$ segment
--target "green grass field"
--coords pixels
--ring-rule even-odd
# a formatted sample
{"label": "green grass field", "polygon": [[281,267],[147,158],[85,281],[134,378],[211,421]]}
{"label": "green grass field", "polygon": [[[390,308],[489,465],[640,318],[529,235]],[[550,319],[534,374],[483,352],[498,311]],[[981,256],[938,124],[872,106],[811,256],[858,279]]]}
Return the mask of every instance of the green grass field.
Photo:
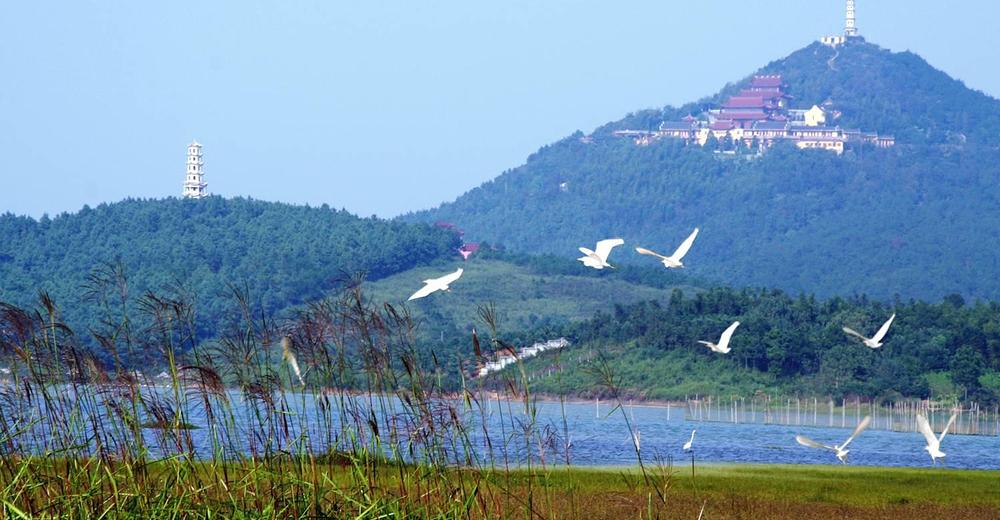
{"label": "green grass field", "polygon": [[[538,275],[526,267],[499,260],[473,258],[468,261],[430,267],[418,267],[365,285],[366,294],[374,301],[402,302],[423,285],[422,280],[441,276],[462,266],[465,270],[463,276],[453,284],[453,291],[446,293],[436,293],[424,299],[408,302],[415,315],[427,323],[432,316],[436,324],[443,319],[461,330],[478,322],[477,305],[494,302],[498,310],[502,330],[522,330],[548,320],[556,323],[591,318],[599,310],[610,311],[615,304],[628,304],[650,300],[667,301],[673,288],[663,289],[622,281],[611,270],[603,276]],[[687,286],[677,286],[689,293],[697,290]]]}
{"label": "green grass field", "polygon": [[[696,465],[694,478],[689,467],[678,466],[664,471],[668,476],[663,480],[666,502],[660,509],[661,518],[696,518],[701,508],[705,506],[704,519],[775,518],[780,519],[825,518],[1000,518],[1000,472],[895,468],[788,465]],[[564,516],[593,519],[648,517],[649,491],[638,471],[609,468],[574,468],[552,471],[542,482],[565,507],[576,508],[576,514]]]}

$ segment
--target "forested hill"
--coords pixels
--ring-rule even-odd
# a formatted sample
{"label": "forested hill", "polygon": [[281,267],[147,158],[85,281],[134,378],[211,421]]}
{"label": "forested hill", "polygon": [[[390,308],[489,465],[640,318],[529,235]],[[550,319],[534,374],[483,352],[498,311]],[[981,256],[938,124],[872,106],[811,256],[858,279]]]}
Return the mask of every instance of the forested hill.
{"label": "forested hill", "polygon": [[794,107],[807,107],[830,100],[842,115],[836,124],[897,135],[897,147],[885,150],[857,146],[840,156],[824,151],[803,151],[779,146],[758,157],[722,155],[664,139],[644,148],[609,134],[615,128],[652,128],[660,121],[699,111],[741,86],[729,85],[719,95],[689,106],[637,113],[594,131],[593,140],[581,140],[579,133],[539,150],[522,165],[440,207],[402,217],[411,221],[450,221],[466,232],[466,239],[503,244],[512,250],[577,256],[577,248],[611,236],[622,236],[628,245],[615,251],[612,260],[628,262],[653,261],[635,254],[632,247],[639,245],[669,254],[694,226],[703,229],[685,263],[695,275],[735,286],[767,286],[828,296],[862,293],[884,299],[895,295],[936,300],[951,292],[974,298],[1000,298],[1000,249],[993,248],[1000,233],[1000,137],[1000,103],[955,81],[911,53],[892,53],[860,41],[837,50],[814,44],[760,70],[785,76]]}
{"label": "forested hill", "polygon": [[[689,295],[675,290],[667,305],[652,302],[623,306],[553,332],[571,338],[576,346],[559,357],[542,358],[528,372],[539,377],[532,387],[537,391],[554,392],[567,391],[583,395],[605,392],[594,370],[598,355],[606,361],[622,389],[636,395],[658,399],[681,399],[694,394],[751,396],[757,394],[879,398],[897,402],[901,397],[945,399],[1000,403],[1000,306],[996,302],[968,304],[955,294],[936,304],[895,301],[889,304],[859,298],[818,300],[810,296],[791,297],[780,291],[718,288]],[[892,314],[896,316],[881,348],[873,350],[841,330],[846,326],[872,335]],[[711,352],[696,340],[712,341],[736,319],[741,322],[733,336],[727,356]]]}
{"label": "forested hill", "polygon": [[358,272],[366,272],[369,279],[377,279],[441,258],[457,260],[458,237],[454,233],[422,224],[414,225],[359,218],[344,211],[251,200],[211,197],[199,200],[130,200],[39,220],[7,214],[0,217],[0,300],[20,305],[35,305],[39,291],[48,291],[74,329],[84,331],[95,324],[101,306],[85,301],[90,274],[112,262],[125,268],[132,300],[149,290],[165,293],[179,289],[194,295],[202,335],[213,336],[234,305],[230,286],[246,288],[253,299],[272,311],[324,296],[327,291]]}

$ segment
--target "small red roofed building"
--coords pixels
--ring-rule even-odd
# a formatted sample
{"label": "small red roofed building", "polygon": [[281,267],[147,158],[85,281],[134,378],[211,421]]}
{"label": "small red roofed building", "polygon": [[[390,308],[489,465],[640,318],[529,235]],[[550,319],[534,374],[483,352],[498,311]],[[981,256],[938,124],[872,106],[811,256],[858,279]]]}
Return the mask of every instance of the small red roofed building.
{"label": "small red roofed building", "polygon": [[477,252],[480,248],[480,243],[465,243],[459,248],[459,252],[463,258],[463,260],[467,260],[471,255]]}

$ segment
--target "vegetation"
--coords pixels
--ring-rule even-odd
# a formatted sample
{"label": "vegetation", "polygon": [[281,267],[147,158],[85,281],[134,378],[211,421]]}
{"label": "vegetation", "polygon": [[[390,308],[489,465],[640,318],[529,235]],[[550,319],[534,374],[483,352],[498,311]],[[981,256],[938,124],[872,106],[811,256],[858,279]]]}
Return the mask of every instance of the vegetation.
{"label": "vegetation", "polygon": [[[80,347],[80,338],[62,322],[57,304],[44,294],[36,309],[0,304],[0,360],[10,368],[10,380],[0,386],[0,502],[4,517],[176,517],[199,516],[281,518],[332,517],[372,517],[484,518],[502,516],[564,516],[551,505],[556,495],[541,484],[551,471],[546,458],[569,461],[565,428],[560,434],[537,420],[537,405],[523,372],[506,377],[506,386],[519,396],[496,410],[481,384],[463,383],[455,393],[442,387],[443,371],[433,352],[421,352],[414,343],[415,324],[404,308],[371,305],[355,279],[325,299],[310,303],[293,317],[275,318],[243,291],[234,291],[236,314],[216,341],[197,345],[193,305],[180,294],[144,294],[129,306],[128,281],[118,269],[95,272],[95,300],[116,303],[99,307],[101,325],[90,332],[102,353]],[[659,516],[665,510],[668,473],[645,462],[636,452],[639,469],[634,485],[642,486],[644,515]],[[496,308],[485,306],[478,311],[484,332],[472,351],[482,357],[508,347],[498,335]],[[167,372],[152,380],[125,368],[120,359],[137,351],[157,353]],[[476,426],[476,420],[498,412],[502,431]]]}
{"label": "vegetation", "polygon": [[540,149],[522,165],[436,209],[405,216],[408,221],[448,221],[465,230],[467,239],[502,244],[511,251],[576,256],[578,247],[611,236],[622,236],[628,243],[612,255],[620,262],[648,265],[652,260],[633,253],[636,245],[668,253],[696,226],[702,230],[685,263],[700,277],[725,285],[773,287],[827,297],[860,294],[887,300],[897,295],[934,301],[954,292],[970,299],[1000,299],[1000,252],[981,245],[996,242],[999,226],[995,185],[1000,161],[996,135],[1000,132],[1000,102],[969,90],[909,53],[894,54],[861,42],[840,49],[834,70],[828,64],[835,50],[815,44],[761,70],[786,76],[794,104],[807,107],[831,99],[843,116],[834,123],[897,135],[899,145],[886,151],[857,145],[842,155],[780,146],[761,157],[719,154],[664,139],[644,148],[609,134],[620,127],[648,128],[664,119],[700,111],[739,87],[737,83],[701,104],[633,116],[594,131],[592,142],[580,142],[581,133]]}
{"label": "vegetation", "polygon": [[[450,292],[408,303],[419,323],[418,337],[441,346],[445,338],[461,338],[456,342],[449,342],[447,351],[461,351],[467,340],[471,325],[477,321],[476,307],[481,303],[492,302],[498,310],[498,318],[505,329],[514,333],[531,330],[533,334],[544,334],[547,329],[591,318],[597,311],[610,309],[614,305],[628,305],[644,301],[668,301],[673,287],[693,292],[697,286],[676,278],[671,282],[681,285],[661,285],[668,281],[658,277],[660,270],[633,268],[603,272],[580,268],[578,262],[552,257],[517,257],[500,252],[474,256],[462,265],[466,271]],[[437,276],[454,266],[443,264],[419,267],[366,284],[366,292],[376,301],[402,302],[421,285],[419,281]]]}
{"label": "vegetation", "polygon": [[[745,518],[747,514],[772,518],[880,518],[888,515],[937,514],[953,518],[983,518],[1000,509],[991,472],[889,469],[750,466],[673,467],[669,461],[653,460],[636,450],[636,467],[620,470],[573,468],[566,446],[569,432],[540,423],[533,384],[522,363],[502,377],[504,386],[518,397],[496,409],[482,382],[465,381],[456,393],[443,389],[440,364],[413,344],[415,324],[404,308],[372,306],[355,282],[310,305],[295,317],[275,320],[244,293],[236,292],[234,325],[209,345],[195,347],[191,304],[176,295],[143,294],[133,316],[120,313],[129,306],[104,307],[103,328],[90,332],[108,355],[97,356],[78,346],[79,338],[61,322],[59,308],[45,297],[35,310],[0,304],[0,356],[11,369],[12,384],[0,385],[0,514],[4,518],[58,517],[147,518],[209,517],[270,518],[550,518],[694,518],[702,509],[713,518]],[[119,356],[136,349],[157,351],[169,373],[154,386],[118,365]],[[497,311],[487,304],[477,310],[484,334],[470,348],[479,359],[509,348],[497,328]],[[603,382],[615,416],[632,428],[613,374]],[[501,431],[477,426],[477,417],[499,412]],[[108,278],[106,298],[113,299],[128,280]],[[365,388],[359,395],[343,391],[347,387]],[[103,366],[101,357],[117,360],[114,366]],[[95,276],[120,277],[116,271]]]}
{"label": "vegetation", "polygon": [[457,257],[458,238],[451,232],[422,225],[402,225],[372,218],[364,219],[325,206],[316,208],[235,198],[212,197],[200,200],[130,200],[39,220],[7,214],[0,217],[0,299],[24,306],[34,301],[40,289],[65,304],[64,319],[78,331],[100,326],[99,305],[88,305],[87,295],[96,289],[89,273],[109,264],[129,272],[129,291],[135,296],[170,286],[198,298],[198,314],[195,324],[198,339],[214,337],[232,313],[231,285],[251,291],[266,311],[273,312],[319,298],[351,274],[362,270],[373,280],[442,258]]}
{"label": "vegetation", "polygon": [[[559,357],[545,356],[528,364],[537,391],[557,393],[600,394],[604,389],[592,372],[603,363],[613,368],[621,388],[632,395],[656,399],[678,399],[699,394],[752,396],[756,394],[849,397],[857,396],[892,401],[907,398],[961,399],[989,403],[1000,402],[996,383],[1000,377],[1000,303],[967,304],[956,294],[937,304],[895,301],[891,305],[862,298],[818,300],[807,296],[792,297],[780,291],[717,289],[700,291],[692,296],[675,291],[667,303],[645,302],[600,313],[595,318],[552,331],[570,337],[577,345]],[[842,332],[845,325],[870,335],[893,313],[897,315],[882,348],[874,351]],[[717,355],[695,342],[702,339],[713,341],[730,323],[740,321],[728,355]]]}

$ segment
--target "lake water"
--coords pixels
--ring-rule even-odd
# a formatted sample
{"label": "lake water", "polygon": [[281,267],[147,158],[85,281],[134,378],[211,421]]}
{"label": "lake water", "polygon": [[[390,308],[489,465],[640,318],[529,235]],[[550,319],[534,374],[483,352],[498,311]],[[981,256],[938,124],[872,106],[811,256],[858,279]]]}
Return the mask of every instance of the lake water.
{"label": "lake water", "polygon": [[[643,461],[670,460],[675,465],[690,464],[691,453],[681,450],[693,430],[697,429],[693,452],[698,462],[733,463],[840,464],[832,452],[800,446],[793,437],[801,434],[828,445],[840,444],[850,435],[852,428],[694,422],[685,420],[683,407],[635,406],[625,406],[625,413],[638,431]],[[565,408],[565,427],[559,402],[538,402],[533,439],[547,438],[549,447],[542,453],[537,447],[531,448],[533,460],[554,464],[566,463],[564,431],[568,431],[570,460],[573,465],[590,466],[636,465],[636,455],[632,438],[620,409],[609,416],[610,406],[603,402],[599,415],[593,403],[566,403]],[[851,443],[849,461],[852,465],[875,466],[929,467],[933,464],[925,449],[925,442],[921,434],[873,430],[869,429]],[[516,464],[525,461],[524,432],[529,422],[521,404],[492,401],[485,413],[494,460]],[[942,449],[947,455],[942,466],[949,468],[1000,470],[1000,438],[993,436],[949,435],[942,442]],[[482,427],[482,414],[469,410],[462,415],[473,446],[482,454],[490,451]],[[309,438],[322,438],[322,432],[310,432]]]}
{"label": "lake water", "polygon": [[[538,402],[534,421],[524,414],[521,402],[489,400],[488,405],[468,407],[459,402],[443,400],[431,402],[433,412],[416,419],[397,398],[340,397],[290,393],[283,399],[249,399],[233,390],[224,398],[233,414],[210,428],[198,400],[187,398],[186,419],[200,428],[189,431],[197,455],[210,458],[214,452],[230,458],[237,455],[294,452],[305,445],[314,453],[372,441],[370,424],[377,423],[381,439],[397,443],[403,456],[419,456],[427,443],[407,443],[433,430],[447,460],[464,465],[471,446],[481,464],[491,459],[497,464],[521,465],[530,457],[535,462],[565,464],[568,438],[570,464],[582,466],[634,466],[637,462],[633,438],[626,424],[626,416],[638,432],[644,462],[664,461],[680,467],[690,464],[691,453],[681,449],[696,427],[693,454],[698,462],[730,463],[840,464],[832,452],[800,446],[794,439],[798,433],[830,446],[845,441],[852,428],[694,422],[685,420],[683,407],[627,406],[608,415],[610,407],[604,402],[598,415],[593,403],[566,403],[564,415],[558,402]],[[864,431],[851,445],[849,462],[854,465],[877,466],[931,467],[921,434],[871,430]],[[78,421],[84,428],[61,436],[46,432],[60,432],[63,422],[56,428],[47,425],[47,416],[41,409],[27,409],[15,402],[0,405],[5,417],[33,427],[19,435],[16,447],[3,446],[5,452],[61,452],[62,446],[82,446],[73,450],[83,454],[92,453],[95,445],[90,420]],[[993,436],[948,435],[942,445],[945,468],[1000,470],[1000,438]],[[145,440],[155,456],[170,456],[178,444],[161,430],[144,429]],[[127,434],[118,436],[103,433],[102,448],[114,450],[132,443]],[[93,407],[83,410],[81,417],[111,417],[105,404],[96,414]],[[167,399],[170,393],[151,389],[152,398]],[[68,406],[78,401],[68,394],[64,401]],[[278,403],[279,412],[272,408],[263,402]],[[105,431],[122,431],[113,425]],[[526,442],[525,430],[530,432],[530,442]]]}
{"label": "lake water", "polygon": [[[645,457],[659,456],[672,459],[675,465],[689,463],[691,455],[681,449],[693,430],[697,429],[693,449],[697,461],[727,463],[840,464],[832,452],[800,446],[793,437],[800,434],[827,445],[841,444],[851,433],[852,428],[839,428],[685,421],[683,407],[671,408],[669,420],[666,407],[635,406],[625,408],[625,413],[632,416],[640,434],[641,451]],[[634,465],[636,458],[633,445],[620,411],[609,417],[596,417],[594,404],[567,404],[567,416],[572,434],[572,462],[581,465]],[[851,465],[922,467],[932,466],[932,461],[926,451],[924,438],[918,433],[867,430],[851,443],[849,461]],[[945,467],[971,469],[1000,469],[1000,438],[991,436],[948,435],[942,443]],[[552,419],[559,415],[559,404],[544,403],[541,415]]]}

